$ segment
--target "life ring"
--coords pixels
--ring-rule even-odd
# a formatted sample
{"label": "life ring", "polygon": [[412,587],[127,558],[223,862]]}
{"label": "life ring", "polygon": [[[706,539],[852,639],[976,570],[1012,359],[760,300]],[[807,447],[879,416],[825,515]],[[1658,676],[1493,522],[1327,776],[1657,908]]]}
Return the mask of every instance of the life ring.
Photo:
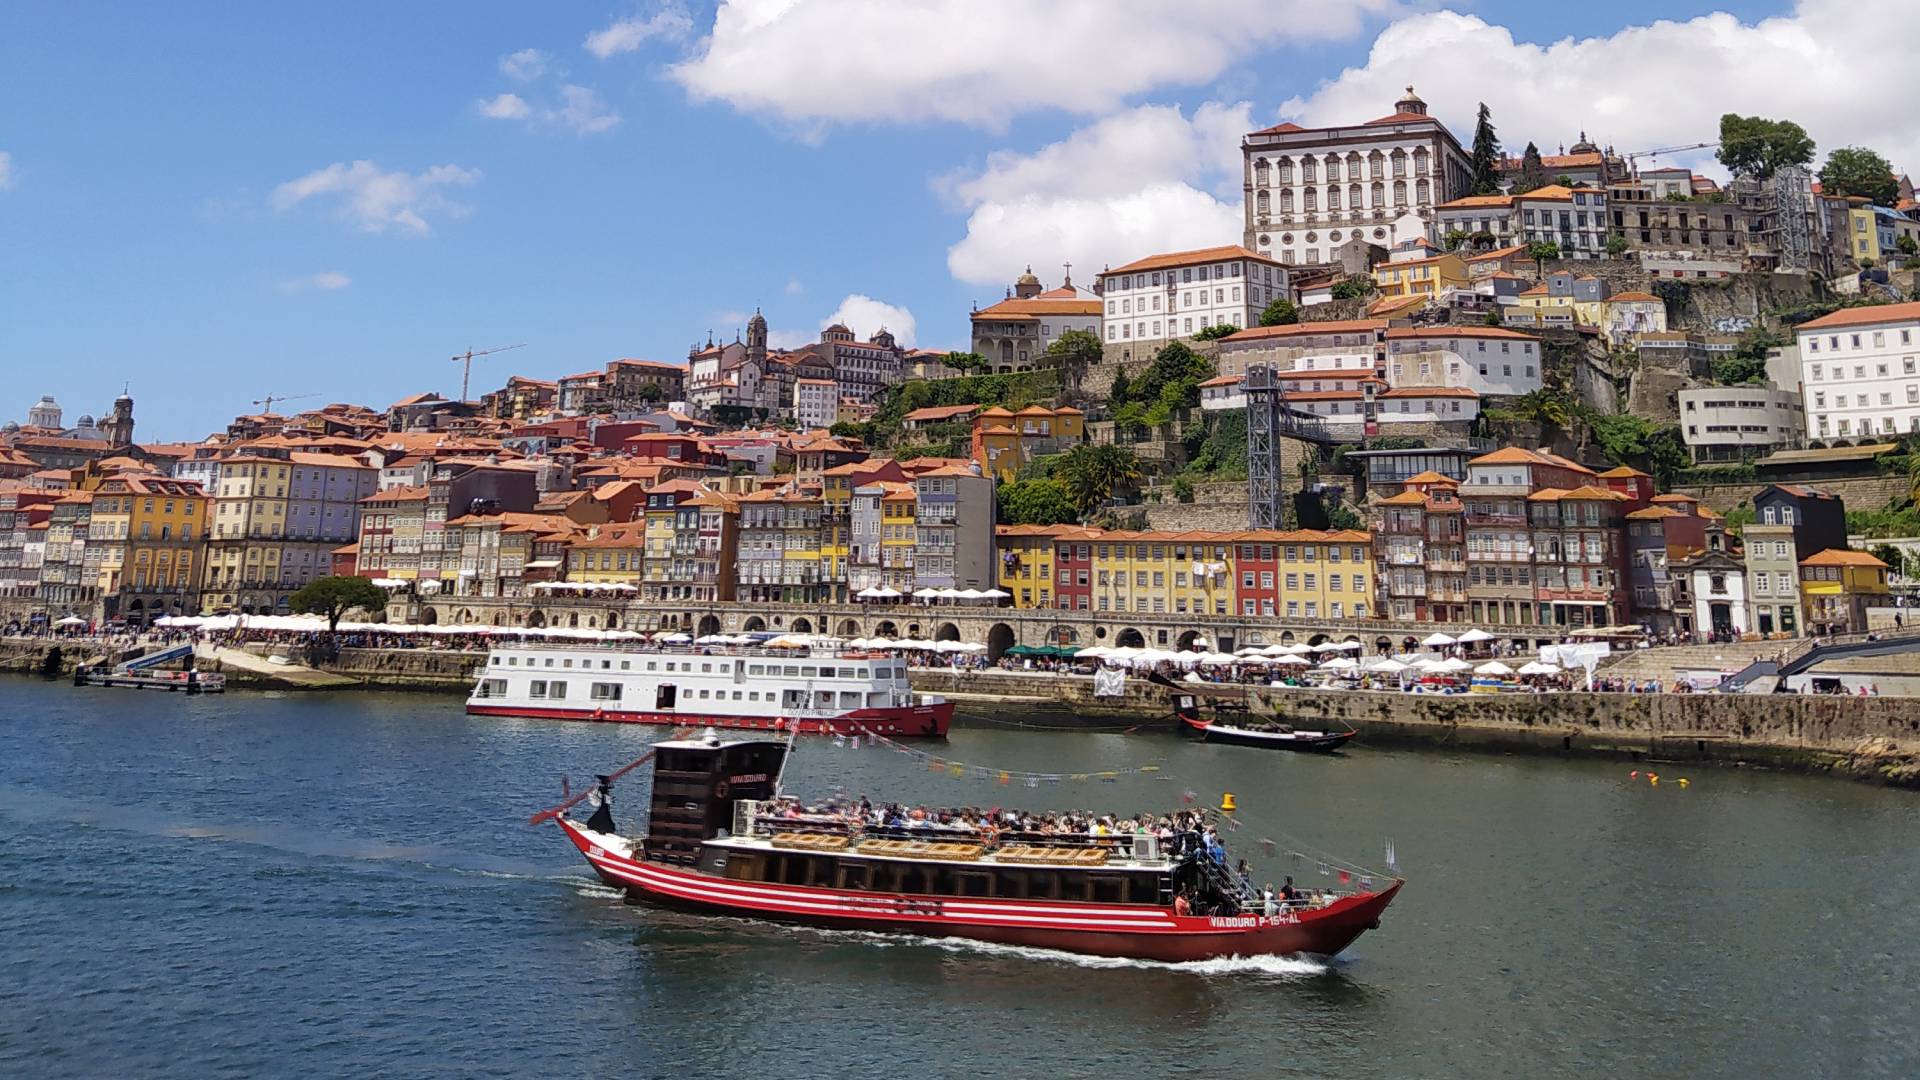
{"label": "life ring", "polygon": [[728,797],[730,790],[730,784],[725,780],[721,780],[716,783],[713,789],[714,798],[723,799]]}

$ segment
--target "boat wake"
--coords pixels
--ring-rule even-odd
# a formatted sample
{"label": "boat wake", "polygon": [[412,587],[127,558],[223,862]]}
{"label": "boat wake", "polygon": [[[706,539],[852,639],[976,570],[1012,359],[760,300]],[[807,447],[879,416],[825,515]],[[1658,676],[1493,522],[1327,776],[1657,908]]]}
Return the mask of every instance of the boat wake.
{"label": "boat wake", "polygon": [[1298,979],[1326,974],[1336,965],[1302,958],[1264,955],[1181,962],[1169,962],[1088,955],[1066,951],[979,941],[954,937],[935,937],[802,927],[803,932],[832,938],[855,939],[881,948],[928,947],[951,952],[1068,965],[1101,970],[1124,969],[1167,971],[1210,976]]}

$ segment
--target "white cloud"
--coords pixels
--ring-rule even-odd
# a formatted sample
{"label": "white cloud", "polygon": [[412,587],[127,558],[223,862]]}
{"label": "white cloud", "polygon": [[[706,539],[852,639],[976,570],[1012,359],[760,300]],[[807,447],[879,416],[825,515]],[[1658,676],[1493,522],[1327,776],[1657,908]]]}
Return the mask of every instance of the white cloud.
{"label": "white cloud", "polygon": [[587,134],[606,132],[618,124],[621,119],[591,88],[569,84],[561,87],[562,105],[549,113],[553,121],[578,133]]}
{"label": "white cloud", "polygon": [[569,84],[561,87],[559,103],[553,106],[541,105],[537,107],[514,93],[505,93],[478,103],[478,111],[488,119],[525,120],[532,126],[557,126],[582,134],[597,134],[610,130],[621,122],[621,116],[613,110],[590,88]]}
{"label": "white cloud", "polygon": [[281,291],[291,293],[311,290],[334,291],[346,288],[351,282],[351,278],[346,274],[335,271],[326,271],[303,277],[282,282],[279,287]]}
{"label": "white cloud", "polygon": [[818,332],[794,329],[769,329],[768,340],[770,348],[780,350],[792,350],[819,340]]}
{"label": "white cloud", "polygon": [[544,51],[534,48],[526,48],[503,57],[499,62],[499,70],[508,77],[521,82],[527,82],[537,78],[545,72],[550,58]]}
{"label": "white cloud", "polygon": [[1369,16],[1391,11],[1397,0],[1363,0],[1334,4],[1318,0],[1191,0],[1174,6],[1154,0],[920,0],[723,0],[698,51],[670,72],[696,99],[724,101],[738,109],[796,123],[944,120],[999,129],[1015,114],[1051,108],[1096,115],[1119,107],[1131,96],[1160,87],[1204,84],[1256,50],[1273,44],[1345,38],[1360,32]]}
{"label": "white cloud", "polygon": [[493,119],[521,119],[530,115],[532,110],[526,101],[514,93],[502,93],[493,98],[481,101],[477,107],[482,116]]}
{"label": "white cloud", "polygon": [[13,163],[10,152],[0,151],[0,190],[6,190],[12,186],[14,181]]}
{"label": "white cloud", "polygon": [[848,295],[834,312],[820,323],[821,330],[835,323],[843,323],[862,340],[866,340],[879,330],[885,329],[891,332],[900,346],[909,348],[915,346],[917,321],[912,313],[906,308],[856,293]]}
{"label": "white cloud", "polygon": [[656,38],[673,41],[684,39],[692,30],[692,21],[686,11],[676,3],[666,3],[651,16],[632,15],[618,20],[608,26],[587,35],[582,47],[603,61],[617,54],[637,51],[645,41]]}
{"label": "white cloud", "polygon": [[1204,103],[1188,119],[1174,106],[1148,105],[1110,116],[1032,153],[995,152],[978,173],[946,177],[935,186],[969,213],[966,236],[948,250],[948,268],[957,279],[976,284],[1004,284],[1030,263],[1051,279],[1051,268],[1069,260],[1082,269],[1081,284],[1090,284],[1097,269],[1156,253],[1239,242],[1242,231],[1238,137],[1252,127],[1249,104]]}
{"label": "white cloud", "polygon": [[378,233],[391,229],[424,236],[431,232],[426,216],[462,217],[471,209],[446,199],[441,189],[476,184],[482,175],[479,170],[452,165],[435,165],[416,175],[398,171],[384,172],[372,161],[362,160],[349,163],[338,162],[276,186],[271,201],[274,208],[285,211],[312,198],[338,197],[340,215],[363,230]]}
{"label": "white cloud", "polygon": [[804,292],[804,285],[797,279],[791,279],[785,284],[784,291],[789,295],[798,295]]}
{"label": "white cloud", "polygon": [[[1819,144],[1819,161],[1830,149],[1857,144],[1873,146],[1900,167],[1920,170],[1920,115],[1898,94],[1862,92],[1861,71],[1900,70],[1920,44],[1910,5],[1897,0],[1802,0],[1791,14],[1748,23],[1726,13],[1625,28],[1608,37],[1568,38],[1545,45],[1515,41],[1510,31],[1472,16],[1440,11],[1399,20],[1377,36],[1365,65],[1350,69],[1281,107],[1281,115],[1311,124],[1361,121],[1385,113],[1409,81],[1460,139],[1470,139],[1476,103],[1486,100],[1504,145],[1514,155],[1531,139],[1547,154],[1583,129],[1597,142],[1623,152],[1716,140],[1720,115],[1727,112],[1791,119],[1803,125]],[[1662,159],[1663,164],[1685,163],[1720,174],[1711,149]]]}

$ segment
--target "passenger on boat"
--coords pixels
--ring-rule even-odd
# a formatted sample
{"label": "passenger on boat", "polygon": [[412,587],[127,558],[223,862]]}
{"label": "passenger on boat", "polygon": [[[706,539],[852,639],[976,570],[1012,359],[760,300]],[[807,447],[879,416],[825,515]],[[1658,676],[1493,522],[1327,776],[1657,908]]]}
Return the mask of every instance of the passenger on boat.
{"label": "passenger on boat", "polygon": [[1290,903],[1299,898],[1299,894],[1295,887],[1291,876],[1287,876],[1280,892],[1280,897],[1285,901]]}
{"label": "passenger on boat", "polygon": [[588,801],[594,810],[587,823],[586,828],[597,833],[610,834],[617,831],[611,812],[611,806],[613,800],[610,777],[606,775],[596,775],[597,787],[588,793]]}

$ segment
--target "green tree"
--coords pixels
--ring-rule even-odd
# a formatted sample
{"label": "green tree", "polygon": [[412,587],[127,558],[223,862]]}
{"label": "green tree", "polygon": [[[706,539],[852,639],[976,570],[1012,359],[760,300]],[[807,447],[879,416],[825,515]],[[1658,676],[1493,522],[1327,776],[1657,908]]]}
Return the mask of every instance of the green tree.
{"label": "green tree", "polygon": [[1078,520],[1075,505],[1065,485],[1057,479],[1030,479],[1013,481],[996,486],[996,493],[1000,524],[1047,525],[1069,523]]}
{"label": "green tree", "polygon": [[1742,116],[1728,112],[1720,118],[1718,160],[1733,174],[1764,181],[1782,166],[1809,164],[1813,160],[1815,144],[1802,127],[1791,121]]}
{"label": "green tree", "polygon": [[1129,434],[1134,435],[1142,434],[1150,426],[1147,416],[1148,406],[1138,401],[1128,401],[1116,407],[1111,415],[1116,427]]}
{"label": "green tree", "polygon": [[1895,249],[1903,255],[1912,256],[1920,253],[1920,241],[1916,241],[1912,234],[1902,234],[1895,240]]}
{"label": "green tree", "polygon": [[1448,251],[1456,251],[1470,239],[1470,234],[1460,229],[1451,229],[1442,236],[1443,248]]}
{"label": "green tree", "polygon": [[946,366],[957,372],[988,371],[991,365],[988,358],[976,352],[954,352],[947,353],[943,361]]}
{"label": "green tree", "polygon": [[[1199,403],[1198,384],[1214,375],[1214,366],[1205,358],[1182,342],[1170,342],[1157,351],[1151,364],[1134,379],[1130,389],[1130,398],[1150,407],[1164,403],[1170,408],[1191,407]],[[1165,392],[1169,386],[1177,388],[1173,398],[1166,397]]]}
{"label": "green tree", "polygon": [[1685,444],[1678,425],[1668,425],[1657,430],[1649,440],[1646,469],[1654,478],[1656,485],[1664,489],[1671,488],[1679,476],[1692,465],[1691,455]]}
{"label": "green tree", "polygon": [[639,386],[635,392],[637,399],[646,402],[655,403],[665,401],[667,396],[661,385],[655,382],[648,382]]}
{"label": "green tree", "polygon": [[1176,501],[1182,503],[1193,503],[1195,496],[1195,489],[1192,480],[1184,475],[1176,475],[1172,481],[1170,487]]}
{"label": "green tree", "polygon": [[1109,397],[1110,403],[1116,407],[1126,402],[1130,399],[1131,386],[1127,372],[1123,369],[1116,373],[1112,382]]}
{"label": "green tree", "polygon": [[349,577],[331,576],[313,581],[295,592],[289,599],[290,609],[297,613],[323,614],[327,618],[330,631],[335,631],[343,615],[350,610],[359,608],[371,613],[384,611],[389,595],[366,577]]}
{"label": "green tree", "polygon": [[1550,241],[1536,241],[1528,245],[1527,251],[1528,257],[1537,262],[1554,261],[1560,259],[1561,253],[1557,243]]}
{"label": "green tree", "polygon": [[1327,508],[1328,529],[1336,531],[1345,530],[1363,530],[1367,527],[1359,514],[1344,501]]}
{"label": "green tree", "polygon": [[1536,145],[1530,141],[1523,151],[1519,174],[1513,190],[1520,193],[1536,190],[1547,185],[1547,176],[1541,155]]}
{"label": "green tree", "polygon": [[1144,475],[1139,459],[1130,449],[1112,445],[1082,444],[1063,455],[1056,470],[1076,508],[1084,515],[1093,511],[1121,492],[1137,488]]}
{"label": "green tree", "polygon": [[1471,158],[1471,175],[1472,193],[1478,195],[1495,194],[1499,192],[1502,153],[1495,129],[1491,122],[1489,107],[1483,101],[1479,106],[1473,140]]}
{"label": "green tree", "polygon": [[1614,233],[1609,236],[1606,242],[1605,249],[1608,257],[1617,258],[1624,256],[1628,250],[1629,245],[1627,239],[1622,234]]}
{"label": "green tree", "polygon": [[1571,188],[1575,185],[1571,176],[1564,173],[1555,175],[1554,183],[1559,186]]}
{"label": "green tree", "polygon": [[1374,290],[1374,283],[1368,275],[1354,275],[1343,279],[1333,284],[1330,291],[1332,297],[1337,300],[1362,299],[1369,295]]}
{"label": "green tree", "polygon": [[1105,354],[1099,337],[1090,331],[1074,329],[1065,331],[1048,346],[1045,353],[1058,365],[1088,365],[1100,362]]}
{"label": "green tree", "polygon": [[1274,326],[1296,324],[1299,320],[1297,307],[1291,301],[1282,297],[1276,297],[1264,309],[1260,318],[1260,326]]}
{"label": "green tree", "polygon": [[1204,328],[1193,335],[1194,340],[1201,341],[1214,341],[1231,335],[1238,332],[1241,328],[1228,324],[1217,324]]}
{"label": "green tree", "polygon": [[1874,150],[1860,147],[1846,147],[1832,151],[1818,174],[1825,194],[1867,197],[1873,204],[1891,206],[1898,198],[1898,182],[1888,161]]}

